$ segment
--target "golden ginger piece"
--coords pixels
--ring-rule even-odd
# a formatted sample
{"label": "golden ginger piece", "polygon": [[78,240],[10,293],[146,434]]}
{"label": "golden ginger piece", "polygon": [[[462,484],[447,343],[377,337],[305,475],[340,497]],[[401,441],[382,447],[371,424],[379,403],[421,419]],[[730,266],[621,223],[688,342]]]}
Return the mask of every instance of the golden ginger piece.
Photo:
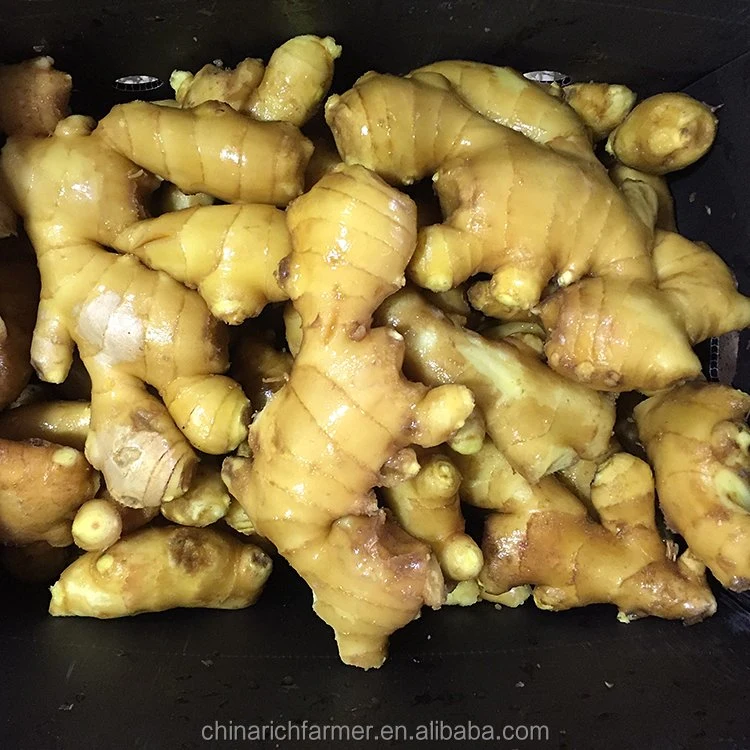
{"label": "golden ginger piece", "polygon": [[171,277],[198,291],[215,317],[229,324],[239,324],[249,317],[256,317],[268,303],[286,299],[274,276],[279,263],[291,250],[284,212],[272,206],[257,204],[253,205],[229,205],[196,207],[167,214],[133,224],[117,236],[113,246],[120,252],[133,254],[151,268],[167,272]]}
{"label": "golden ginger piece", "polygon": [[279,351],[259,336],[249,334],[242,336],[234,348],[231,375],[242,387],[256,411],[262,410],[289,379],[294,359],[289,353]]}
{"label": "golden ginger piece", "polygon": [[371,315],[383,300],[403,284],[403,271],[415,246],[416,212],[413,202],[362,167],[342,167],[322,178],[309,192],[294,202],[287,213],[294,252],[280,264],[279,279],[301,317],[303,336],[288,382],[252,423],[249,439],[253,459],[229,458],[224,462],[224,478],[232,495],[240,501],[258,532],[270,540],[313,589],[314,611],[333,628],[343,662],[366,668],[382,665],[389,635],[415,618],[424,604],[438,608],[444,597],[440,568],[429,547],[406,533],[378,506],[373,487],[411,474],[408,445],[435,446],[451,436],[465,421],[475,407],[469,389],[453,384],[433,389],[406,380],[401,373],[404,346],[402,338],[389,328],[371,328]]}
{"label": "golden ginger piece", "polygon": [[194,75],[184,71],[174,71],[169,79],[178,103],[183,107],[194,107],[204,102],[213,100],[227,103],[235,110],[249,114],[260,121],[285,121],[300,127],[309,120],[329,89],[333,75],[334,61],[341,55],[341,48],[332,37],[321,38],[313,35],[302,35],[290,39],[275,50],[265,70],[261,60],[246,58],[234,69],[222,68],[212,64],[205,66]]}
{"label": "golden ginger piece", "polygon": [[0,439],[0,544],[24,545],[43,540],[53,546],[67,546],[72,544],[71,525],[77,509],[96,494],[99,484],[99,476],[88,463],[82,453],[70,447],[58,445],[41,440],[34,440],[22,442]]}
{"label": "golden ginger piece", "polygon": [[234,530],[244,535],[249,536],[255,534],[255,528],[251,520],[242,506],[235,498],[231,498],[227,511],[223,519],[228,526]]}
{"label": "golden ginger piece", "polygon": [[[538,144],[514,130],[492,122],[466,107],[453,92],[416,78],[404,79],[371,73],[362,77],[348,93],[327,100],[326,116],[344,160],[371,168],[390,181],[406,185],[432,175],[446,223],[422,228],[409,269],[410,279],[431,291],[446,291],[479,272],[490,273],[493,279],[476,283],[469,292],[472,306],[495,316],[499,306],[507,310],[527,310],[536,305],[549,281],[554,279],[563,287],[585,276],[614,276],[652,281],[653,273],[649,257],[652,231],[639,220],[598,162],[574,158]],[[555,104],[555,100],[540,91],[540,95]]]}
{"label": "golden ginger piece", "polygon": [[190,488],[184,495],[162,504],[161,509],[161,514],[174,523],[186,526],[203,527],[213,524],[226,515],[231,499],[222,479],[219,466],[204,462],[199,465]]}
{"label": "golden ginger piece", "polygon": [[216,102],[206,102],[191,109],[168,108],[140,101],[115,106],[99,123],[96,132],[109,146],[131,161],[173,183],[185,193],[204,192],[227,202],[260,203],[283,206],[303,191],[305,170],[313,149],[312,145],[293,125],[283,122],[261,122],[235,111],[228,105]]}
{"label": "golden ginger piece", "polygon": [[0,66],[0,132],[11,135],[45,136],[51,134],[60,120],[68,115],[68,104],[72,87],[71,75],[54,69],[54,59],[45,55],[17,64]]}
{"label": "golden ginger piece", "polygon": [[667,388],[699,376],[702,365],[690,346],[711,337],[750,326],[750,299],[738,293],[733,275],[719,256],[705,246],[691,242],[678,234],[658,231],[652,258],[658,279],[658,288],[635,281],[606,278],[590,278],[555,293],[540,305],[540,315],[548,334],[545,349],[549,365],[556,371],[596,389],[619,391],[639,390],[650,392]]}
{"label": "golden ginger piece", "polygon": [[8,546],[0,547],[0,566],[16,579],[26,583],[48,583],[56,580],[69,563],[71,556],[71,547],[54,547],[43,541],[39,541],[23,546]]}
{"label": "golden ginger piece", "polygon": [[459,383],[470,388],[485,419],[487,433],[508,458],[514,468],[532,482],[569,465],[578,457],[593,458],[602,453],[608,445],[615,417],[614,404],[610,398],[564,378],[548,368],[533,350],[509,340],[491,341],[453,323],[437,309],[427,304],[414,289],[406,289],[388,299],[379,312],[378,318],[395,328],[406,339],[406,374],[428,385]]}
{"label": "golden ginger piece", "polygon": [[470,454],[478,452],[482,447],[486,433],[486,425],[484,417],[480,409],[475,408],[462,427],[457,430],[446,442],[451,449],[461,454]]}
{"label": "golden ginger piece", "polygon": [[467,105],[488,119],[517,131],[536,142],[562,152],[572,153],[586,159],[593,159],[591,138],[575,112],[568,106],[549,94],[548,89],[526,78],[518,72],[508,67],[499,67],[476,62],[452,60],[436,62],[413,71],[409,76],[440,86],[439,77],[444,77]]}
{"label": "golden ginger piece", "polygon": [[656,215],[653,220],[655,228],[672,232],[677,232],[674,207],[674,201],[666,179],[660,175],[653,175],[633,169],[623,164],[615,164],[609,171],[610,178],[621,190],[631,182],[640,185],[647,185],[653,190],[656,198]]}
{"label": "golden ginger piece", "polygon": [[[197,459],[188,441],[202,452],[219,454],[231,451],[245,439],[250,407],[238,384],[221,375],[228,367],[226,330],[210,314],[202,299],[167,275],[147,269],[136,258],[108,253],[100,245],[111,245],[124,228],[143,217],[142,198],[152,184],[143,171],[112,150],[96,135],[89,135],[91,122],[74,116],[60,123],[54,137],[43,139],[11,139],[3,150],[2,167],[35,248],[42,278],[41,302],[32,347],[32,360],[42,380],[59,383],[66,379],[75,343],[92,380],[91,426],[86,445],[87,458],[103,473],[110,492],[121,503],[136,507],[155,506],[186,491]],[[146,384],[152,385],[162,397],[164,405],[147,391]]]}
{"label": "golden ginger piece", "polygon": [[618,84],[612,84],[591,82],[569,84],[562,89],[564,100],[576,113],[590,130],[596,141],[605,139],[625,118],[634,106],[636,99],[636,94],[626,86]]}
{"label": "golden ginger piece", "polygon": [[80,548],[87,551],[102,551],[111,546],[123,536],[149,523],[158,512],[158,508],[129,508],[113,500],[107,491],[103,490],[100,496],[84,503],[78,510],[72,523],[72,534],[74,543]]}
{"label": "golden ginger piece", "polygon": [[724,385],[695,382],[649,398],[636,406],[634,413],[641,441],[654,468],[659,502],[669,527],[681,534],[695,557],[705,563],[722,585],[734,591],[750,590],[750,486],[747,481],[750,470],[750,430],[745,422],[750,411],[750,396]]}
{"label": "golden ginger piece", "polygon": [[497,510],[486,521],[483,543],[485,565],[480,578],[484,597],[493,600],[509,591],[515,594],[503,603],[515,607],[524,597],[523,585],[532,584],[535,604],[542,609],[561,610],[597,603],[613,603],[628,620],[647,615],[695,622],[713,614],[717,605],[705,580],[705,567],[688,553],[675,560],[660,537],[655,522],[655,506],[652,475],[647,464],[628,454],[618,452],[599,467],[591,488],[591,501],[598,514],[598,523],[590,519],[583,504],[553,477],[546,477],[536,486],[529,485],[509,464],[490,442],[480,454],[456,458],[466,482],[461,490],[464,501]]}
{"label": "golden ginger piece", "polygon": [[683,93],[660,93],[639,103],[618,127],[609,136],[606,146],[607,151],[625,165],[646,173],[660,175],[682,169],[699,160],[709,150],[715,139],[718,121],[710,107]]}
{"label": "golden ginger piece", "polygon": [[204,206],[213,205],[215,201],[213,197],[205,193],[186,194],[173,184],[168,182],[163,182],[161,186],[156,190],[153,196],[152,205],[154,214],[158,216],[166,213]]}
{"label": "golden ginger piece", "polygon": [[166,526],[146,528],[135,532],[117,542],[104,552],[88,552],[80,557],[64,571],[51,590],[50,614],[57,616],[85,616],[103,619],[133,615],[145,612],[156,612],[178,607],[197,607],[223,609],[239,609],[254,604],[271,572],[271,559],[256,546],[244,543],[228,534],[209,529]]}
{"label": "golden ginger piece", "polygon": [[20,406],[0,413],[0,438],[16,440],[40,439],[71,447],[83,452],[89,431],[91,414],[90,403],[71,401],[42,401]]}
{"label": "golden ginger piece", "polygon": [[475,579],[482,570],[483,562],[481,550],[471,537],[465,533],[458,492],[462,477],[448,457],[439,453],[427,454],[418,454],[420,469],[416,475],[382,491],[388,506],[401,526],[406,532],[428,544],[434,551],[446,578],[455,581],[467,581]]}
{"label": "golden ginger piece", "polygon": [[32,255],[20,240],[4,240],[0,246],[0,411],[14,402],[24,389],[32,373],[30,354],[31,343],[36,317],[39,294],[39,275]]}

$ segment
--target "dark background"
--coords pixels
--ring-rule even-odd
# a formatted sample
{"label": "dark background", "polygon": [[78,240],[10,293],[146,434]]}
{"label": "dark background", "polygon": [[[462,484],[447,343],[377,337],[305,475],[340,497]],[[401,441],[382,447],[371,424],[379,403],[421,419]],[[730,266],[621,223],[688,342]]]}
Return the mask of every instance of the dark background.
{"label": "dark background", "polygon": [[[498,612],[489,604],[430,612],[392,638],[390,659],[382,669],[365,673],[339,664],[330,630],[312,614],[308,590],[281,561],[258,605],[243,612],[181,611],[108,622],[47,617],[47,594],[0,582],[0,748],[202,748],[201,727],[212,722],[256,723],[294,721],[416,725],[430,721],[549,725],[549,743],[498,743],[503,748],[750,748],[746,691],[750,676],[750,596],[718,592],[719,614],[692,628],[651,619],[625,625],[616,622],[614,608],[601,606],[552,615],[527,606]],[[122,97],[111,85],[119,75],[150,74],[165,80],[174,67],[195,68],[217,57],[232,65],[245,56],[267,56],[277,44],[298,33],[332,34],[345,47],[335,86],[341,90],[366,68],[401,72],[440,57],[463,57],[531,69],[557,69],[580,81],[592,78],[628,83],[643,94],[682,87],[711,104],[723,104],[718,142],[708,158],[673,181],[681,230],[691,238],[708,240],[734,267],[744,291],[750,293],[747,134],[750,124],[750,1],[622,0],[434,1],[242,0],[100,2],[41,0],[0,0],[4,62],[47,52],[75,76],[77,110],[98,113]],[[747,336],[742,336],[736,385],[750,390],[750,361]]]}

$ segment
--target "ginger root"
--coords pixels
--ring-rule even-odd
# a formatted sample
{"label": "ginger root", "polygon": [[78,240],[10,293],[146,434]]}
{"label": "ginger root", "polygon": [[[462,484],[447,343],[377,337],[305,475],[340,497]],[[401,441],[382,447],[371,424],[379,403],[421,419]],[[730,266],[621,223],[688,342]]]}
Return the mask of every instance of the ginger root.
{"label": "ginger root", "polygon": [[668,526],[682,535],[693,555],[707,565],[723,586],[735,591],[750,590],[750,486],[747,481],[750,470],[750,430],[745,423],[750,409],[750,396],[723,385],[697,382],[687,384],[666,393],[656,395],[637,405],[634,412],[640,438],[653,465],[659,501]]}
{"label": "ginger root", "polygon": [[129,508],[113,500],[107,491],[103,489],[101,496],[87,501],[78,510],[73,521],[72,530],[73,541],[80,548],[87,551],[102,551],[111,546],[123,536],[149,523],[158,513],[158,508]]}
{"label": "ginger root", "polygon": [[609,171],[610,178],[621,189],[630,181],[647,185],[653,190],[656,198],[656,215],[654,219],[655,228],[672,232],[677,231],[673,198],[666,179],[660,175],[653,175],[633,169],[623,164],[614,164]]}
{"label": "ginger root", "polygon": [[96,132],[109,146],[136,164],[173,183],[185,193],[204,192],[227,202],[260,203],[283,206],[303,191],[305,170],[313,149],[312,145],[293,125],[283,122],[261,122],[235,111],[228,105],[216,102],[206,102],[191,109],[168,108],[140,101],[115,106],[99,123]]}
{"label": "ginger root", "polygon": [[456,457],[466,483],[461,490],[464,501],[497,511],[486,520],[482,549],[486,563],[479,579],[485,598],[492,598],[531,583],[535,605],[542,609],[561,610],[596,603],[613,603],[628,620],[648,615],[694,622],[714,614],[717,605],[705,580],[705,567],[687,552],[674,561],[656,529],[653,479],[648,465],[631,455],[620,452],[607,460],[597,470],[591,489],[591,501],[598,514],[598,522],[589,518],[583,504],[551,476],[532,487],[517,473],[490,442],[479,455]]}
{"label": "ginger root", "polygon": [[231,498],[221,477],[219,467],[205,462],[199,465],[189,490],[183,495],[161,505],[161,514],[174,523],[186,526],[203,527],[213,524],[225,516],[229,507]]}
{"label": "ginger root", "polygon": [[462,476],[447,457],[438,453],[418,454],[420,466],[419,472],[413,477],[382,490],[387,504],[402,527],[406,532],[428,544],[434,551],[446,578],[455,581],[466,581],[476,579],[482,569],[483,561],[481,550],[471,537],[466,534],[458,494]]}
{"label": "ginger root", "polygon": [[147,528],[135,532],[115,543],[104,552],[88,552],[80,557],[66,569],[51,589],[50,614],[57,616],[85,616],[105,619],[165,610],[178,607],[198,607],[224,609],[239,609],[253,604],[260,594],[272,568],[271,559],[256,546],[244,543],[229,535],[215,530],[169,526]]}
{"label": "ginger root", "polygon": [[53,546],[67,546],[72,544],[71,526],[75,513],[84,502],[94,497],[99,486],[99,475],[89,464],[82,453],[70,447],[58,445],[41,440],[19,442],[0,439],[0,544],[24,545],[43,540]]}
{"label": "ginger root", "polygon": [[470,388],[485,419],[487,433],[508,458],[514,468],[532,482],[569,465],[578,457],[593,458],[602,453],[608,445],[615,418],[614,403],[610,398],[557,375],[543,363],[535,352],[524,345],[510,340],[490,341],[473,332],[456,325],[438,310],[425,302],[414,289],[406,289],[388,299],[378,312],[378,318],[395,328],[406,340],[406,375],[429,385],[460,383]]}
{"label": "ginger root", "polygon": [[279,263],[291,250],[284,212],[272,206],[257,204],[194,207],[132,224],[114,239],[114,248],[121,252],[133,254],[151,268],[167,272],[171,277],[198,291],[215,317],[229,324],[239,324],[249,317],[256,317],[268,303],[287,299],[274,278]]}
{"label": "ginger root", "polygon": [[427,447],[439,444],[460,428],[475,406],[467,388],[451,384],[433,390],[405,380],[401,372],[404,340],[389,328],[371,328],[371,316],[377,306],[403,284],[403,271],[414,248],[417,214],[413,202],[361,167],[341,167],[322,178],[309,192],[294,202],[287,213],[294,252],[280,264],[279,279],[301,317],[303,336],[288,383],[277,393],[252,424],[249,437],[252,459],[230,458],[224,462],[224,479],[232,495],[240,501],[258,532],[270,540],[312,588],[315,612],[334,629],[342,661],[366,668],[382,665],[389,635],[416,617],[424,603],[437,608],[444,598],[441,570],[429,547],[407,534],[379,507],[372,489],[410,464],[404,451],[411,443]]}
{"label": "ginger root", "polygon": [[604,140],[612,130],[619,126],[634,106],[636,99],[636,94],[625,85],[590,82],[569,84],[563,88],[564,101],[571,107],[591,131],[596,141]]}
{"label": "ginger root", "polygon": [[[250,407],[238,384],[221,375],[228,367],[226,330],[210,314],[200,297],[165,274],[148,269],[135,258],[107,253],[100,245],[110,245],[125,227],[143,218],[142,200],[154,183],[138,167],[107,147],[100,135],[90,135],[91,121],[75,116],[62,121],[51,139],[11,138],[2,151],[2,167],[35,248],[42,278],[41,300],[32,349],[32,361],[43,381],[62,383],[70,367],[74,343],[92,379],[91,426],[85,447],[88,460],[103,473],[109,490],[118,501],[134,507],[155,506],[186,491],[197,460],[189,442],[203,452],[221,454],[234,449],[245,439]],[[164,405],[146,391],[146,384],[153,385],[162,397]]]}
{"label": "ginger root", "polygon": [[[432,175],[446,223],[422,228],[408,272],[412,281],[432,291],[447,291],[480,271],[493,275],[490,281],[478,281],[469,292],[472,306],[494,316],[500,310],[527,310],[537,304],[548,282],[554,279],[563,287],[585,276],[614,276],[653,281],[649,252],[653,233],[638,218],[597,161],[570,157],[538,144],[514,130],[491,122],[466,107],[453,91],[425,82],[422,77],[407,79],[369,73],[359,79],[354,88],[339,97],[330,97],[326,105],[326,117],[345,162],[362,164],[394,183],[408,184]],[[556,101],[540,91],[551,103]]]}
{"label": "ginger root", "polygon": [[68,115],[68,104],[72,87],[71,75],[54,69],[54,59],[45,55],[16,64],[0,66],[0,132],[9,135],[46,136],[52,133],[60,120]]}
{"label": "ginger root", "polygon": [[711,108],[686,94],[677,92],[657,94],[639,103],[618,127],[609,136],[606,146],[607,151],[625,165],[646,173],[660,175],[682,169],[697,161],[709,150],[715,139],[718,121]]}
{"label": "ginger root", "polygon": [[0,413],[0,438],[15,440],[39,439],[75,448],[83,452],[90,427],[91,408],[89,402],[63,401],[43,401],[24,405]]}

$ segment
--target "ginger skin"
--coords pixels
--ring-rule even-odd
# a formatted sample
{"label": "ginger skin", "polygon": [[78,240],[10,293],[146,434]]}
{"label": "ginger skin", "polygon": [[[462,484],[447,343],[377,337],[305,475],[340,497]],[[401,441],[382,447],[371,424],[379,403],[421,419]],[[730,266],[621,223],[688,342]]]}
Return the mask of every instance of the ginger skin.
{"label": "ginger skin", "polygon": [[636,94],[625,85],[590,82],[570,84],[562,89],[565,102],[571,107],[591,131],[596,141],[603,140],[623,121],[635,104]]}
{"label": "ginger skin", "polygon": [[106,490],[102,490],[99,497],[87,501],[79,508],[73,520],[72,533],[74,543],[81,549],[88,551],[102,551],[111,546],[123,536],[149,523],[159,513],[157,508],[129,508],[114,501]]}
{"label": "ginger skin", "polygon": [[[103,251],[124,228],[143,217],[142,201],[153,183],[141,170],[105,145],[99,136],[89,134],[91,124],[86,118],[72,117],[60,123],[53,137],[45,139],[11,139],[3,150],[2,167],[36,251],[42,279],[41,299],[32,348],[32,361],[41,379],[58,384],[67,378],[74,343],[92,379],[91,428],[85,445],[88,460],[103,473],[109,490],[118,501],[134,507],[155,506],[186,491],[197,459],[188,441],[201,451],[219,454],[232,450],[245,439],[250,406],[238,385],[220,374],[228,368],[226,330],[210,314],[200,297],[165,274],[148,269],[132,256],[120,256]],[[164,405],[147,392],[146,383],[155,387],[164,401]],[[72,190],[71,185],[86,185],[88,190]]]}
{"label": "ginger skin", "polygon": [[475,406],[468,390],[455,384],[433,389],[406,380],[401,373],[404,341],[390,328],[370,328],[373,309],[403,284],[403,272],[415,245],[416,211],[413,202],[361,167],[343,167],[327,175],[287,210],[294,253],[282,263],[278,275],[302,320],[303,339],[288,382],[253,422],[249,437],[252,459],[228,458],[224,465],[224,478],[232,495],[240,501],[258,532],[271,540],[312,588],[315,612],[334,629],[342,661],[368,669],[383,664],[389,635],[416,617],[424,603],[437,608],[444,599],[441,570],[429,548],[403,531],[384,511],[378,509],[373,487],[384,483],[384,474],[392,465],[403,465],[404,449],[413,444],[429,447],[441,443],[462,425]]}
{"label": "ginger skin", "polygon": [[663,176],[650,174],[633,169],[623,164],[616,164],[608,170],[610,177],[615,184],[622,189],[624,184],[628,181],[639,183],[644,183],[652,188],[656,196],[657,202],[657,212],[654,220],[655,228],[672,232],[677,231],[673,198],[667,182]]}
{"label": "ginger skin", "polygon": [[44,401],[25,405],[0,413],[0,438],[15,440],[40,439],[72,447],[83,452],[89,431],[91,414],[90,403],[73,401]]}
{"label": "ginger skin", "polygon": [[23,545],[43,540],[53,546],[67,546],[72,544],[71,527],[75,513],[84,502],[94,497],[99,486],[99,477],[80,451],[41,440],[19,442],[0,439],[0,543]]}
{"label": "ginger skin", "polygon": [[640,438],[653,465],[660,505],[669,526],[683,536],[691,552],[708,567],[722,585],[734,591],[750,590],[750,488],[747,478],[750,471],[750,431],[745,423],[750,407],[750,396],[724,385],[695,382],[649,398],[636,406],[634,413]]}
{"label": "ginger skin", "polygon": [[231,498],[221,477],[219,466],[204,461],[198,467],[193,482],[185,494],[161,505],[161,514],[174,523],[186,526],[201,527],[209,526],[223,518],[226,514],[230,504]]}
{"label": "ginger skin", "polygon": [[483,543],[485,566],[479,580],[488,599],[531,583],[535,604],[541,609],[562,610],[597,603],[612,603],[630,619],[646,616],[697,621],[714,614],[717,605],[705,580],[705,567],[687,553],[677,560],[671,559],[655,525],[653,481],[648,465],[629,454],[618,453],[600,465],[591,487],[591,500],[600,522],[591,521],[583,504],[553,477],[547,477],[533,487],[514,471],[490,442],[480,454],[456,458],[466,480],[461,490],[464,501],[496,510],[486,521]]}
{"label": "ginger skin", "polygon": [[408,184],[432,175],[446,223],[422,228],[409,269],[410,279],[431,291],[447,291],[480,271],[492,274],[491,282],[478,281],[469,292],[473,307],[497,316],[498,309],[527,310],[537,304],[548,282],[554,279],[564,287],[586,275],[620,277],[653,281],[650,259],[651,230],[640,221],[599,164],[555,152],[506,127],[493,123],[466,107],[453,91],[416,78],[406,79],[367,73],[344,95],[329,97],[325,115],[345,163],[365,165],[393,183]]}
{"label": "ginger skin", "polygon": [[80,557],[65,570],[51,589],[50,614],[57,616],[84,616],[105,619],[161,611],[177,607],[198,607],[224,609],[237,609],[247,607],[256,601],[271,571],[271,559],[256,546],[244,543],[229,535],[215,530],[168,526],[142,529],[120,540],[103,552],[89,552]]}

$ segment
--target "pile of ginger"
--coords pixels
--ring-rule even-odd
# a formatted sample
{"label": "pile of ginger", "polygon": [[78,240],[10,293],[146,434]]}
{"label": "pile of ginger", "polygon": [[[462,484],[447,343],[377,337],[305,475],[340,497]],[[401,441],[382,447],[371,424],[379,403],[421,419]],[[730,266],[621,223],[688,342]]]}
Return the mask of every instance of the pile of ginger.
{"label": "pile of ginger", "polygon": [[[46,57],[0,68],[0,128],[7,137],[0,159],[0,388],[0,560],[8,574],[29,582],[51,582],[50,614],[110,618],[181,607],[241,608],[256,602],[280,554],[311,587],[314,611],[333,629],[342,661],[367,669],[384,663],[389,636],[428,608],[489,602],[515,608],[530,598],[541,609],[562,610],[594,603],[614,604],[622,622],[651,616],[697,623],[717,610],[706,571],[733,592],[750,589],[750,395],[703,379],[694,344],[750,326],[750,300],[738,292],[730,269],[710,247],[679,235],[666,176],[707,154],[718,130],[714,110],[682,93],[664,93],[640,101],[626,86],[598,82],[546,88],[510,69],[463,61],[440,61],[399,76],[367,72],[345,94],[327,96],[341,49],[332,38],[307,35],[288,40],[269,59],[172,73],[173,99],[120,103],[99,121],[68,111],[72,80]],[[437,201],[418,185],[430,178]]]}

